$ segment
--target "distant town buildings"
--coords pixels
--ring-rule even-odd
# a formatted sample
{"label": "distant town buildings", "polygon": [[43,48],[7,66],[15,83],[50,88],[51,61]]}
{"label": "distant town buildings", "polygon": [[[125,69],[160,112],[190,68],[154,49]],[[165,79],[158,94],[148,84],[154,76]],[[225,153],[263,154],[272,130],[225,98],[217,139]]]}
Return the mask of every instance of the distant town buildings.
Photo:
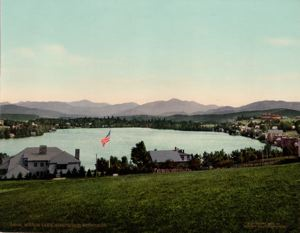
{"label": "distant town buildings", "polygon": [[72,172],[75,168],[78,172],[80,168],[80,162],[79,158],[80,154],[79,149],[76,149],[74,156],[56,147],[48,147],[45,145],[38,147],[30,147],[26,148],[14,156],[8,158],[4,160],[0,167],[0,178],[7,178],[5,179],[17,178],[21,174],[23,178],[29,174],[36,177],[46,177],[50,174],[55,176],[56,175],[65,174],[69,171]]}
{"label": "distant town buildings", "polygon": [[298,154],[296,155],[300,156],[300,138],[294,137],[285,136],[282,130],[277,130],[272,129],[274,130],[268,130],[266,137],[267,142],[284,149],[288,149],[289,152],[293,154]]}
{"label": "distant town buildings", "polygon": [[266,120],[281,120],[282,118],[283,117],[277,114],[265,113],[261,115],[261,119]]}
{"label": "distant town buildings", "polygon": [[283,130],[273,129],[269,130],[267,132],[267,138],[266,138],[268,142],[272,142],[270,143],[274,142],[274,141],[276,137],[280,137],[283,136]]}

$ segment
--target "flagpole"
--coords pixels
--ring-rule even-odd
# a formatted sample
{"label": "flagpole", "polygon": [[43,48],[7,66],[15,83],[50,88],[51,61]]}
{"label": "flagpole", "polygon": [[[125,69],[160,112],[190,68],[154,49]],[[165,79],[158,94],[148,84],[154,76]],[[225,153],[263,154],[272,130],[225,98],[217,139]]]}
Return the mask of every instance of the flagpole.
{"label": "flagpole", "polygon": [[96,174],[97,172],[97,152],[96,154],[96,158],[95,169]]}
{"label": "flagpole", "polygon": [[[110,141],[108,147],[109,145],[109,169],[111,166],[110,158],[111,156],[111,145],[110,147],[111,142]],[[111,136],[111,129],[109,129],[109,132]]]}

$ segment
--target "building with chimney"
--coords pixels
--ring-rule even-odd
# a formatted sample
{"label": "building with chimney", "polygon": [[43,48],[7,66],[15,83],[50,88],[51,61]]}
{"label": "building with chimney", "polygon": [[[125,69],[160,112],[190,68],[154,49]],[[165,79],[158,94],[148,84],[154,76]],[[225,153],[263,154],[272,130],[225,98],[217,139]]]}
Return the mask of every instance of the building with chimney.
{"label": "building with chimney", "polygon": [[17,178],[21,174],[23,178],[29,174],[38,178],[47,177],[48,175],[65,174],[69,171],[72,172],[75,168],[78,172],[80,168],[80,150],[78,149],[75,150],[75,156],[72,155],[56,147],[47,147],[46,145],[42,145],[39,147],[30,147],[26,148],[14,156],[5,159],[0,166],[0,178],[5,179]]}
{"label": "building with chimney", "polygon": [[174,150],[159,150],[149,151],[150,155],[152,161],[158,163],[164,163],[168,161],[171,161],[177,163],[188,163],[194,157],[190,154],[186,154],[183,150],[176,147],[175,148]]}

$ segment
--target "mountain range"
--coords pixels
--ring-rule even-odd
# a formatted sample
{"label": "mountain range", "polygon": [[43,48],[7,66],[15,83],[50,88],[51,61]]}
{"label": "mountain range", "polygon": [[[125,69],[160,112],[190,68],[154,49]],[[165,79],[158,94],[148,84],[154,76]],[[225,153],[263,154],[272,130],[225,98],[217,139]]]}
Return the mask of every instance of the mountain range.
{"label": "mountain range", "polygon": [[33,114],[42,117],[80,117],[87,116],[94,117],[117,116],[135,116],[139,115],[160,116],[183,115],[194,115],[223,114],[247,111],[255,111],[275,109],[288,109],[300,111],[300,102],[274,101],[275,100],[260,101],[239,107],[226,106],[208,105],[201,104],[193,101],[185,101],[177,99],[171,99],[167,101],[156,101],[147,103],[140,105],[133,102],[119,104],[97,103],[87,100],[83,100],[71,102],[60,102],[56,101],[42,102],[30,102],[30,101],[11,104],[7,102],[0,103],[0,114]]}

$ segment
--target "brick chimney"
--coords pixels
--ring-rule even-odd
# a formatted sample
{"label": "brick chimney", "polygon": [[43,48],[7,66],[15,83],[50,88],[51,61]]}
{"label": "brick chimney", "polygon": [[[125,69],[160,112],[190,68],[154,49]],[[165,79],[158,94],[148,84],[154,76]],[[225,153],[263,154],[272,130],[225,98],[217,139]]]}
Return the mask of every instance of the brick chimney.
{"label": "brick chimney", "polygon": [[47,154],[47,145],[40,145],[39,150],[39,154],[43,155],[46,154]]}
{"label": "brick chimney", "polygon": [[80,160],[80,149],[75,149],[75,158],[78,160]]}

